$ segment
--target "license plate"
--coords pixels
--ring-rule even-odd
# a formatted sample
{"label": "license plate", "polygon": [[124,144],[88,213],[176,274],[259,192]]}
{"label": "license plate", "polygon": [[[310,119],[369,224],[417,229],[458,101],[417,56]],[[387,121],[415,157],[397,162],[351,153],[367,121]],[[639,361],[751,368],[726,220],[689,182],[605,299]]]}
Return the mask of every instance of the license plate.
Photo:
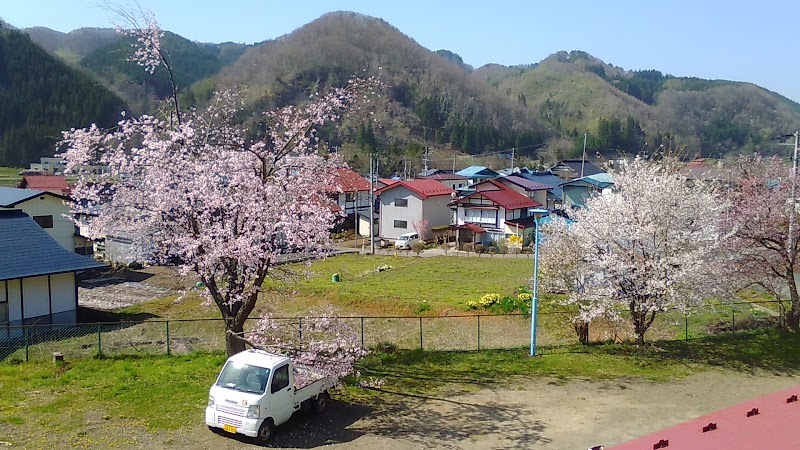
{"label": "license plate", "polygon": [[231,425],[223,425],[223,430],[227,432],[235,434],[237,431],[236,427]]}

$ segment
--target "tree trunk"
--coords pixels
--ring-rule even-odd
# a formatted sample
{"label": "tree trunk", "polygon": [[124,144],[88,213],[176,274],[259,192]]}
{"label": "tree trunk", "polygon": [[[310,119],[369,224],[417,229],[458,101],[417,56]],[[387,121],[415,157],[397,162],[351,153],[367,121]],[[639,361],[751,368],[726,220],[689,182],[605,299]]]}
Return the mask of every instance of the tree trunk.
{"label": "tree trunk", "polygon": [[589,330],[590,322],[586,321],[576,321],[573,325],[579,340],[580,344],[587,345],[589,342]]}
{"label": "tree trunk", "polygon": [[237,336],[243,337],[243,325],[238,323],[238,321],[225,319],[225,326],[226,352],[228,357],[232,356],[245,350],[245,342]]}

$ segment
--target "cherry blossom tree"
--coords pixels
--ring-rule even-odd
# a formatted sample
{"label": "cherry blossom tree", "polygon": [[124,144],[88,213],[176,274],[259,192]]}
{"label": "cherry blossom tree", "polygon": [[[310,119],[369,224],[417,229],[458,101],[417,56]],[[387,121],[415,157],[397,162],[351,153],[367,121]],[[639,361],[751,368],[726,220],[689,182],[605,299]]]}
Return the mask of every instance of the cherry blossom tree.
{"label": "cherry blossom tree", "polygon": [[341,378],[356,372],[356,363],[369,352],[362,348],[357,328],[351,323],[344,319],[337,318],[331,309],[309,312],[307,316],[291,322],[274,319],[264,314],[245,340],[252,346],[274,353],[285,354],[291,358],[294,364],[310,371],[300,371],[296,373],[296,381],[301,385],[314,381],[313,377],[326,376],[338,382]]}
{"label": "cherry blossom tree", "polygon": [[777,157],[767,158],[757,155],[750,157],[743,157],[739,160],[732,177],[735,182],[728,194],[730,209],[723,217],[723,226],[736,231],[730,243],[731,254],[735,259],[735,265],[731,266],[734,272],[742,277],[742,285],[759,285],[777,300],[781,299],[781,293],[789,291],[790,303],[787,313],[787,325],[791,330],[798,331],[800,319],[800,297],[796,283],[798,254],[800,250],[800,227],[797,218],[798,209],[792,193],[794,183],[799,182],[793,170]]}
{"label": "cherry blossom tree", "polygon": [[[243,103],[234,91],[219,92],[206,109],[183,111],[177,104],[177,86],[165,114],[122,118],[115,129],[105,130],[94,126],[64,132],[61,147],[69,175],[77,177],[72,212],[87,214],[90,237],[99,239],[110,233],[125,235],[157,257],[170,257],[179,261],[182,273],[195,272],[205,286],[204,294],[220,311],[226,329],[226,348],[229,356],[245,349],[242,327],[254,308],[266,278],[285,279],[293,274],[277,265],[290,247],[314,256],[325,255],[332,246],[329,230],[336,217],[327,195],[328,186],[334,186],[335,169],[344,163],[335,155],[322,150],[315,130],[363,104],[379,83],[373,79],[354,79],[347,85],[310,98],[305,106],[289,106],[262,114],[265,130],[254,140],[242,124]],[[128,33],[138,37],[136,59],[150,74],[160,66],[169,67],[169,60],[160,47],[161,30],[151,15],[141,24],[132,20]],[[109,172],[99,175],[90,173],[84,168],[96,164],[109,166]]]}
{"label": "cherry blossom tree", "polygon": [[653,161],[637,158],[622,168],[610,172],[615,184],[614,192],[593,195],[586,202],[586,207],[571,213],[575,222],[549,242],[543,244],[549,260],[561,254],[567,261],[561,263],[571,289],[570,301],[580,305],[579,319],[589,321],[601,315],[620,319],[624,310],[630,315],[637,342],[643,345],[645,334],[659,313],[671,309],[685,310],[691,306],[700,304],[708,296],[725,295],[727,285],[718,275],[726,261],[723,243],[728,236],[721,231],[719,218],[727,206],[713,184],[690,183],[672,160]]}
{"label": "cherry blossom tree", "polygon": [[421,219],[414,222],[413,226],[415,230],[419,236],[421,240],[427,240],[429,235],[429,220],[425,218],[421,218]]}
{"label": "cherry blossom tree", "polygon": [[541,246],[540,253],[540,287],[546,290],[565,292],[567,296],[561,303],[565,305],[578,305],[579,314],[571,318],[571,322],[580,342],[584,344],[589,344],[589,328],[591,320],[603,311],[594,307],[587,294],[598,287],[593,283],[602,283],[602,277],[594,276],[589,270],[589,266],[585,261],[587,257],[585,253],[587,248],[581,245],[574,235],[575,231],[567,221],[559,217],[547,223],[542,226],[542,238],[544,242]]}

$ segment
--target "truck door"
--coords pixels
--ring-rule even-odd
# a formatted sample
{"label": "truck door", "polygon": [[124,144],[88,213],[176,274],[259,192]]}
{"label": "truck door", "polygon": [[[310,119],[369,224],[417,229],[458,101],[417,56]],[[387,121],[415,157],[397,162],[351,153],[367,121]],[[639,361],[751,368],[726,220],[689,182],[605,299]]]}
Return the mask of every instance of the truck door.
{"label": "truck door", "polygon": [[271,415],[277,425],[287,421],[294,411],[294,396],[293,387],[290,383],[289,365],[288,363],[274,370],[270,387],[270,405]]}

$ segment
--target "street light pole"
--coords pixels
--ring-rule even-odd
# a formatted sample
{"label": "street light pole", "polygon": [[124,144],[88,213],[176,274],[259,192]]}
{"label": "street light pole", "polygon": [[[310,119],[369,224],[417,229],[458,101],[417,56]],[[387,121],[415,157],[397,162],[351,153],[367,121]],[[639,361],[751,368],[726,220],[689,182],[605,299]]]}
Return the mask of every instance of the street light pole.
{"label": "street light pole", "polygon": [[791,176],[791,213],[789,223],[787,252],[794,265],[794,227],[796,203],[796,185],[798,150],[798,140],[800,136],[800,132],[794,132],[794,143],[793,160]]}
{"label": "street light pole", "polygon": [[535,226],[534,261],[534,266],[531,311],[531,331],[530,356],[536,356],[536,341],[537,323],[538,301],[538,266],[539,252],[540,230],[540,219],[549,214],[549,210],[538,208],[534,208],[527,211],[534,216]]}

